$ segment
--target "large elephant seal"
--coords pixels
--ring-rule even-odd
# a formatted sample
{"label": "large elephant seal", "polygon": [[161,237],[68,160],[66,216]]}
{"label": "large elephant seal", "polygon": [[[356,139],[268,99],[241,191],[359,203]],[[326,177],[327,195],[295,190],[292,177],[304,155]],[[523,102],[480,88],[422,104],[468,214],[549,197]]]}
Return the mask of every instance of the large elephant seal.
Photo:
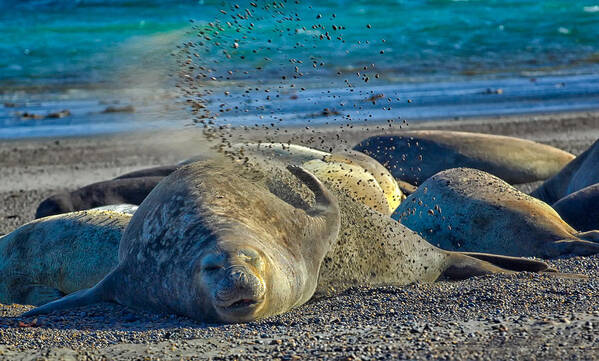
{"label": "large elephant seal", "polygon": [[545,263],[521,259],[489,255],[467,255],[439,250],[400,224],[360,203],[341,191],[337,201],[318,179],[300,167],[291,167],[289,171],[278,165],[265,165],[259,162],[248,166],[226,164],[225,160],[192,163],[170,175],[147,197],[133,217],[123,236],[119,250],[119,265],[93,288],[80,291],[27,313],[33,315],[103,301],[112,301],[136,308],[179,314],[205,321],[242,322],[281,313],[306,302],[318,288],[319,292],[328,292],[359,284],[405,284],[420,280],[432,281],[442,277],[460,278],[489,273],[525,270],[534,271],[548,270]]}
{"label": "large elephant seal", "polygon": [[324,181],[330,184],[334,187],[345,189],[354,199],[363,203],[373,209],[384,214],[391,215],[394,209],[391,209],[384,192],[373,176],[363,168],[356,165],[337,162],[328,162],[316,159],[303,164],[304,168],[314,174],[319,180]]}
{"label": "large elephant seal", "polygon": [[260,175],[222,160],[209,163],[194,163],[180,169],[168,177],[155,188],[134,215],[121,240],[118,266],[93,288],[78,292],[42,307],[37,312],[108,300],[132,307],[184,315],[198,320],[228,322],[242,322],[283,312],[306,302],[314,294],[320,264],[339,232],[339,213],[336,201],[327,189],[314,177],[303,171],[294,170],[298,177],[313,191],[315,197],[313,206],[291,204],[273,194],[261,181]]}
{"label": "large elephant seal", "polygon": [[381,189],[387,201],[390,212],[393,212],[397,207],[406,197],[400,184],[396,181],[388,170],[381,164],[373,158],[363,153],[351,150],[340,152],[336,152],[324,157],[324,162],[355,165],[360,167],[374,178],[375,182]]}
{"label": "large elephant seal", "polygon": [[551,205],[566,196],[584,188],[599,182],[599,139],[593,145],[565,166],[560,172],[549,179],[531,193],[531,195],[546,202]]}
{"label": "large elephant seal", "polygon": [[0,238],[0,303],[9,304],[14,303],[40,305],[60,298],[65,295],[94,285],[117,265],[117,249],[123,232],[131,217],[130,215],[107,211],[83,211],[44,218],[33,221]]}
{"label": "large elephant seal", "polygon": [[328,181],[334,186],[344,188],[357,199],[371,208],[384,214],[390,215],[405,197],[396,181],[387,169],[374,159],[362,153],[352,150],[334,153],[329,153],[300,145],[280,143],[240,143],[232,146],[231,152],[234,157],[245,160],[249,156],[259,156],[274,162],[284,163],[301,166],[314,174],[322,181]]}
{"label": "large elephant seal", "polygon": [[390,170],[394,178],[418,185],[431,176],[443,170],[460,167],[466,167],[478,169],[494,174],[509,183],[516,184],[544,180],[558,172],[575,157],[571,154],[553,147],[518,138],[486,134],[435,130],[407,131],[391,135],[375,136],[365,139],[353,148],[374,158]]}
{"label": "large elephant seal", "polygon": [[162,176],[150,176],[146,177],[141,177],[117,179],[94,183],[71,192],[67,192],[56,194],[48,198],[41,202],[36,211],[35,217],[40,218],[58,214],[90,209],[102,206],[114,204],[128,204],[139,205],[146,197],[150,192],[163,178]]}
{"label": "large elephant seal", "polygon": [[568,195],[556,202],[552,206],[563,219],[574,228],[580,231],[584,231],[599,230],[599,183],[592,185],[584,188]]}
{"label": "large elephant seal", "polygon": [[438,173],[425,182],[398,207],[392,217],[420,234],[430,242],[444,249],[460,251],[485,252],[514,256],[533,256],[545,258],[551,258],[567,254],[588,255],[599,253],[599,243],[591,242],[597,238],[593,233],[579,233],[569,225],[548,205],[519,191],[497,177],[479,170],[463,168],[457,168]]}

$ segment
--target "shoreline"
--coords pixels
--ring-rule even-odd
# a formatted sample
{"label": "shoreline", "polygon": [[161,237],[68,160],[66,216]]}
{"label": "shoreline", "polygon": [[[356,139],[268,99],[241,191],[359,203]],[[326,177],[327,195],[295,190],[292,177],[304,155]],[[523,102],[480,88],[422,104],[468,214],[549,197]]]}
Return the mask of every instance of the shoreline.
{"label": "shoreline", "polygon": [[[516,117],[599,111],[599,74],[582,74],[578,75],[547,75],[538,77],[518,75],[503,79],[474,78],[409,83],[380,81],[375,84],[346,87],[339,78],[324,78],[315,83],[299,83],[288,89],[283,89],[274,80],[251,82],[211,82],[204,85],[214,90],[212,94],[202,97],[202,106],[218,117],[215,122],[219,125],[244,126],[279,124],[285,127],[309,126],[325,126],[329,124],[358,124],[407,121],[413,124],[434,120],[506,117]],[[24,139],[42,136],[58,137],[103,134],[118,134],[149,129],[171,130],[193,122],[189,112],[185,108],[185,98],[179,98],[175,88],[162,88],[151,82],[144,84],[142,80],[123,89],[77,88],[55,92],[30,94],[19,92],[10,93],[0,87],[0,139]],[[236,105],[225,110],[224,104]],[[64,116],[56,114],[68,110]]]}
{"label": "shoreline", "polygon": [[[30,319],[20,318],[20,314],[32,307],[21,305],[0,305],[0,358],[15,360],[32,358],[125,359],[137,358],[160,359],[211,359],[230,360],[266,358],[288,360],[332,358],[343,360],[374,359],[421,359],[438,358],[459,360],[482,359],[599,359],[599,304],[595,298],[599,287],[599,255],[591,257],[560,258],[548,262],[560,271],[586,274],[588,279],[561,278],[527,273],[478,277],[463,281],[370,288],[356,287],[336,296],[312,300],[307,304],[286,314],[251,323],[235,325],[213,325],[198,323],[185,318],[134,311],[115,304],[99,304]],[[181,129],[176,131],[78,137],[61,137],[0,141],[0,234],[9,232],[33,218],[34,211],[41,200],[56,192],[111,178],[132,170],[158,165],[172,164],[188,157],[210,151],[199,130]],[[483,132],[524,137],[579,154],[599,138],[599,111],[554,114],[477,118],[411,123],[404,130],[437,129]],[[290,139],[310,146],[343,148],[371,135],[388,131],[370,125],[347,127],[314,127],[314,133],[298,127],[281,128],[281,132],[233,131],[231,140],[257,140],[266,136],[282,141]]]}

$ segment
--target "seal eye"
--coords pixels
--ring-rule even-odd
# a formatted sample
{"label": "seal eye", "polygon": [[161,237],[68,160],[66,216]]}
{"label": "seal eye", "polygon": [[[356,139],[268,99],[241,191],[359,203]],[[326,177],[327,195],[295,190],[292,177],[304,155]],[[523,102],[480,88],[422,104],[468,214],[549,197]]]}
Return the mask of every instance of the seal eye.
{"label": "seal eye", "polygon": [[208,272],[213,272],[223,268],[218,265],[209,265],[204,267],[203,266],[203,271]]}
{"label": "seal eye", "polygon": [[223,268],[221,260],[221,258],[213,255],[206,256],[202,263],[201,268],[203,272],[215,272]]}

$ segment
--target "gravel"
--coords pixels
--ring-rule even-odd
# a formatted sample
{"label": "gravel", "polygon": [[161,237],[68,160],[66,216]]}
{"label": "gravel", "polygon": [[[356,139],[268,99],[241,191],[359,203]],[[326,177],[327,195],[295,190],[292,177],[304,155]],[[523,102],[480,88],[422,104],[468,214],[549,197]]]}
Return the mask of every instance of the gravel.
{"label": "gravel", "polygon": [[[23,318],[18,315],[33,307],[21,305],[0,305],[0,359],[64,359],[68,360],[107,359],[191,359],[244,360],[264,359],[297,360],[330,358],[340,360],[407,359],[497,360],[530,359],[590,360],[599,359],[599,256],[555,259],[549,262],[561,272],[582,274],[586,277],[528,274],[484,276],[458,282],[441,282],[400,287],[389,286],[373,288],[355,287],[337,296],[312,300],[306,305],[285,314],[256,322],[234,325],[215,325],[199,323],[182,317],[139,312],[114,304],[99,304],[33,318]],[[69,189],[109,178],[133,169],[171,163],[206,151],[196,136],[187,131],[165,136],[160,134],[83,138],[33,140],[0,143],[0,234],[9,232],[32,218],[38,202],[58,190]],[[599,125],[599,113],[577,113],[573,114],[455,121],[410,125],[410,129],[436,128],[480,131],[512,135],[525,133],[527,138],[558,146],[578,154],[593,142]],[[367,135],[364,129],[343,133],[348,143]],[[335,137],[332,129],[322,133],[327,139]]]}

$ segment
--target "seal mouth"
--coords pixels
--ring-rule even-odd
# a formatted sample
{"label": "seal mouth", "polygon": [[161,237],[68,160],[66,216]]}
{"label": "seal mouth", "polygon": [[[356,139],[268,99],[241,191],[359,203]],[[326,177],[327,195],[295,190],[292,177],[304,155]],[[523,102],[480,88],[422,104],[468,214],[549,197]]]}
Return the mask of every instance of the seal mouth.
{"label": "seal mouth", "polygon": [[251,299],[242,299],[232,303],[225,308],[230,309],[238,309],[251,307],[259,303],[255,300]]}
{"label": "seal mouth", "polygon": [[262,303],[263,299],[249,298],[242,298],[236,300],[232,302],[222,303],[217,306],[220,310],[229,313],[239,314],[251,312],[256,310]]}

